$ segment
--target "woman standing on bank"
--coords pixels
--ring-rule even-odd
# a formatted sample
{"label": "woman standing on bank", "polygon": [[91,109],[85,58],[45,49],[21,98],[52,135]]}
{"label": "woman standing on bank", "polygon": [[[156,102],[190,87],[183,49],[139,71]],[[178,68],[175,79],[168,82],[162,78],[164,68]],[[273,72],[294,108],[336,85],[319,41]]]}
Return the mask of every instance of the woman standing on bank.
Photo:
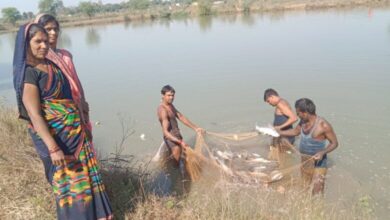
{"label": "woman standing on bank", "polygon": [[112,219],[112,211],[99,173],[99,169],[91,141],[81,120],[81,115],[78,106],[73,98],[73,91],[71,90],[72,78],[47,56],[49,51],[48,34],[44,28],[36,24],[27,24],[20,27],[16,39],[14,58],[14,81],[20,118],[27,120],[29,124],[29,132],[33,140],[35,147],[43,162],[47,179],[52,186],[56,199],[58,219]]}
{"label": "woman standing on bank", "polygon": [[70,76],[70,84],[73,98],[81,112],[81,121],[85,126],[90,137],[92,137],[92,127],[89,118],[89,106],[85,98],[84,92],[73,62],[73,58],[71,53],[65,49],[61,49],[57,48],[58,39],[60,31],[60,25],[54,16],[47,14],[39,14],[35,19],[34,23],[41,25],[45,29],[48,34],[48,42],[50,48],[47,57],[49,59],[62,69],[65,72]]}

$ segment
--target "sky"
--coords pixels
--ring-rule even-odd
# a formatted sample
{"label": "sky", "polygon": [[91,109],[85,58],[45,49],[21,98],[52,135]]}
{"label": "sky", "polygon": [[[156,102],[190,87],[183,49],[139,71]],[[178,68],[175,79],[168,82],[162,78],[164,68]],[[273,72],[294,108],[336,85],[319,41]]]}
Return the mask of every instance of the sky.
{"label": "sky", "polygon": [[[0,0],[0,12],[2,8],[11,7],[16,7],[21,13],[31,11],[35,13],[38,12],[38,4],[39,0]],[[62,0],[65,7],[72,6],[77,6],[80,2],[85,1],[98,2],[98,0]],[[118,3],[123,1],[125,0],[102,0],[102,4],[109,3]]]}

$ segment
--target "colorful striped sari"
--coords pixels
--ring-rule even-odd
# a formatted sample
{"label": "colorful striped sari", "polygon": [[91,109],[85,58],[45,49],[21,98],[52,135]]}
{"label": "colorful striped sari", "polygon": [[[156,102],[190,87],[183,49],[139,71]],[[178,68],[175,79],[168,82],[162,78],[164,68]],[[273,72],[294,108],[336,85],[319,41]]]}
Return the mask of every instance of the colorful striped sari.
{"label": "colorful striped sari", "polygon": [[85,125],[80,122],[80,114],[76,104],[72,99],[67,98],[63,98],[63,92],[69,84],[61,71],[53,64],[51,64],[50,79],[50,86],[48,90],[43,92],[41,99],[41,105],[44,118],[48,125],[49,130],[64,153],[67,162],[65,166],[54,166],[48,156],[47,147],[32,128],[30,133],[37,149],[42,159],[44,163],[47,177],[53,188],[56,198],[58,219],[90,219],[107,218],[112,216],[112,210],[99,173],[99,166],[90,140],[85,131]]}

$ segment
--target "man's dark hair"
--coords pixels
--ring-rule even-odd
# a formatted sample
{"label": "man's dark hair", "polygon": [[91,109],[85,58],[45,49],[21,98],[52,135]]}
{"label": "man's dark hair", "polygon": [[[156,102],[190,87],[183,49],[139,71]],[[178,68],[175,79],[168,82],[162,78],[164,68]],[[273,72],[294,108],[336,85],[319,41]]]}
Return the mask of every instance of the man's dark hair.
{"label": "man's dark hair", "polygon": [[44,14],[46,15],[41,16],[38,21],[38,25],[39,24],[44,27],[46,25],[51,22],[57,23],[56,24],[59,31],[60,27],[59,23],[55,17],[49,14]]}
{"label": "man's dark hair", "polygon": [[166,94],[164,93],[170,92],[175,93],[175,92],[174,88],[169,85],[165,85],[161,90],[161,94],[164,95]]}
{"label": "man's dark hair", "polygon": [[265,101],[271,96],[279,96],[278,94],[274,89],[270,88],[268,89],[266,89],[264,93],[264,101]]}
{"label": "man's dark hair", "polygon": [[311,100],[307,98],[301,98],[295,102],[295,107],[297,110],[298,111],[302,112],[306,112],[312,115],[314,115],[316,112],[316,107],[312,100]]}

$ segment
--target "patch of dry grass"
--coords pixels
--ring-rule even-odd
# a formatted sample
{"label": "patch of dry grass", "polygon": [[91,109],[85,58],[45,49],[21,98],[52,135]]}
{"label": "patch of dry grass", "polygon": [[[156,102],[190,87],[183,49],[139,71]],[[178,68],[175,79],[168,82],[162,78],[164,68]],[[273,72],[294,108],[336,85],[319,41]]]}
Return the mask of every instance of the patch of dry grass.
{"label": "patch of dry grass", "polygon": [[[45,177],[43,165],[32,144],[31,138],[27,132],[27,123],[17,118],[16,110],[5,106],[0,102],[0,205],[0,219],[54,219],[56,215],[55,199],[52,190]],[[131,211],[136,204],[145,198],[145,193],[143,190],[144,183],[148,177],[147,165],[135,160],[133,156],[122,155],[122,147],[127,137],[131,135],[132,131],[128,129],[124,129],[123,137],[118,146],[116,152],[101,160],[101,173],[117,220],[118,219],[123,219],[126,213]]]}
{"label": "patch of dry grass", "polygon": [[[56,215],[55,199],[52,190],[45,177],[43,165],[32,144],[31,138],[27,132],[27,122],[17,119],[17,115],[16,110],[5,106],[0,103],[0,205],[0,219],[54,219]],[[143,182],[147,175],[147,166],[136,161],[130,156],[119,155],[119,151],[102,160],[101,167],[101,174],[111,201],[112,206],[117,219],[123,219],[126,212],[130,212],[137,202],[142,200],[144,192],[138,189],[143,188]],[[122,144],[126,139],[122,139]]]}
{"label": "patch of dry grass", "polygon": [[127,214],[128,219],[192,219],[196,220],[207,219],[215,220],[226,219],[308,219],[375,219],[375,217],[368,207],[370,202],[368,197],[364,203],[360,199],[354,204],[328,203],[322,197],[314,197],[309,193],[304,193],[294,190],[288,190],[282,193],[271,188],[258,186],[259,187],[236,185],[235,185],[222,180],[214,185],[205,185],[192,190],[186,198],[163,197],[162,198],[150,195],[144,203],[139,203],[134,212]]}
{"label": "patch of dry grass", "polygon": [[43,172],[44,168],[32,145],[31,140],[27,132],[26,126],[25,122],[17,119],[16,110],[5,107],[0,104],[0,196],[0,219],[53,219],[55,215],[54,197],[52,195],[50,187]]}

